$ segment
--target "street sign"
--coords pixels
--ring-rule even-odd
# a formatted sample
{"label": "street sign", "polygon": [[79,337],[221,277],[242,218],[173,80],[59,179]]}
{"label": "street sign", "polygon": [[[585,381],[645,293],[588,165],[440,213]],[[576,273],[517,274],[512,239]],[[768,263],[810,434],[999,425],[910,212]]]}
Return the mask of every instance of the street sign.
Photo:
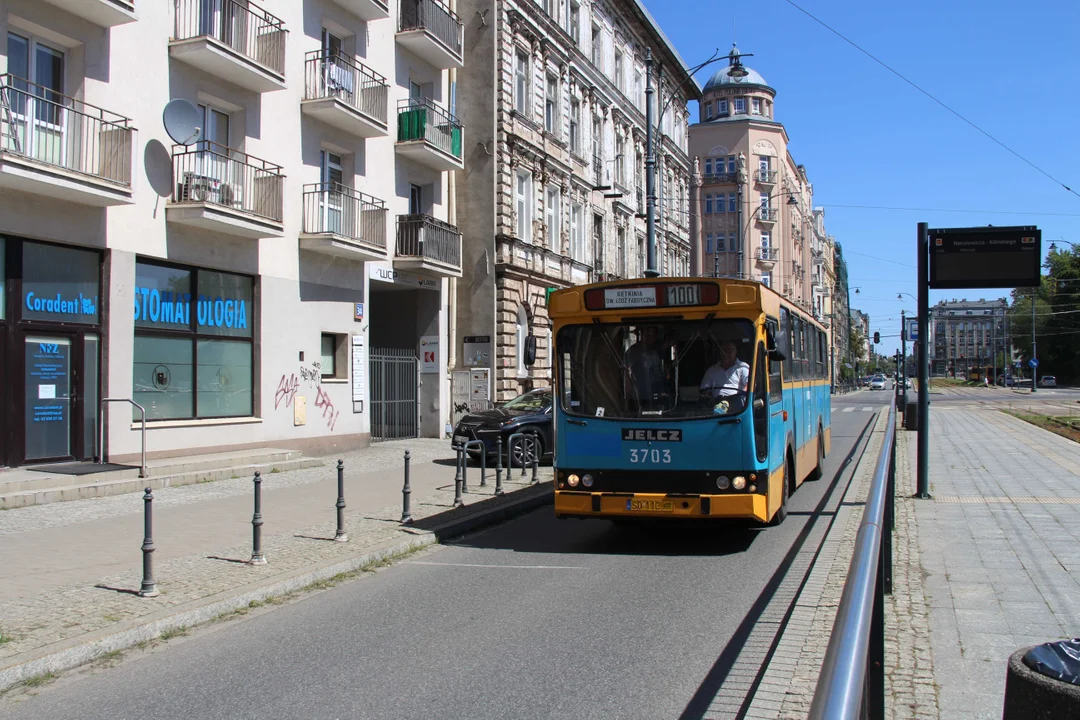
{"label": "street sign", "polygon": [[951,289],[1037,287],[1040,283],[1041,249],[1041,230],[1033,226],[992,227],[929,229],[929,287],[933,289]]}
{"label": "street sign", "polygon": [[1037,368],[1039,364],[1039,362],[1037,358],[1033,358],[1028,361],[1028,365],[1033,368]]}
{"label": "street sign", "polygon": [[909,318],[905,320],[906,326],[906,341],[911,342],[918,342],[918,318]]}

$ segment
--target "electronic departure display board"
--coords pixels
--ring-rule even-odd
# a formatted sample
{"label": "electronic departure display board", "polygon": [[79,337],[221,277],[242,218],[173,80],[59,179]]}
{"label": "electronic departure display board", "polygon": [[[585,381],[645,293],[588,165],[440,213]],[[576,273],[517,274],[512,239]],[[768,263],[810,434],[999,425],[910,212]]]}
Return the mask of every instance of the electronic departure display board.
{"label": "electronic departure display board", "polygon": [[929,287],[935,289],[997,288],[1036,287],[1040,284],[1041,250],[1041,230],[1033,226],[992,227],[929,229]]}

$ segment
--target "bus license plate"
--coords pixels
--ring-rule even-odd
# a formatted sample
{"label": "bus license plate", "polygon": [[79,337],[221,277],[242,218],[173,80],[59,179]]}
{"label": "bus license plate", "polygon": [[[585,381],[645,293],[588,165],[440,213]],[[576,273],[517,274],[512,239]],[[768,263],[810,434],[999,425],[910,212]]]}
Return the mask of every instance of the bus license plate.
{"label": "bus license plate", "polygon": [[674,512],[674,502],[665,502],[654,500],[627,500],[626,510],[632,511]]}

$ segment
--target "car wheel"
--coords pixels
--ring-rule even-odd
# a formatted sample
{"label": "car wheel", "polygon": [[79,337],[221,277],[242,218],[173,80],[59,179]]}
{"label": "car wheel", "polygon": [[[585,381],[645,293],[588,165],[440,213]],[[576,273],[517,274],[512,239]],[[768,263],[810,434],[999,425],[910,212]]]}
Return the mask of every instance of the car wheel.
{"label": "car wheel", "polygon": [[535,440],[535,446],[538,453],[537,459],[542,458],[544,454],[543,441],[539,434],[535,433],[528,433],[529,439],[524,442],[520,440],[514,444],[512,455],[510,462],[512,467],[518,468],[522,467],[523,455],[525,455],[525,462],[526,466],[531,466],[533,458],[532,446],[527,453],[525,446]]}

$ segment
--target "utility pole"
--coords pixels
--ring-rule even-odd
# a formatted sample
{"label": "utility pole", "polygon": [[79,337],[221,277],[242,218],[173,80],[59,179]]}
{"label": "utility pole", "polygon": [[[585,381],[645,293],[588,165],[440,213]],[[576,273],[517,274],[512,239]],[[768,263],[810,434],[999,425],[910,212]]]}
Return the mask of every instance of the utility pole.
{"label": "utility pole", "polygon": [[[1031,360],[1037,362],[1036,324],[1036,309],[1037,287],[1032,289],[1032,345]],[[1031,392],[1036,393],[1037,377],[1037,365],[1031,365],[1031,371],[1032,385]]]}

